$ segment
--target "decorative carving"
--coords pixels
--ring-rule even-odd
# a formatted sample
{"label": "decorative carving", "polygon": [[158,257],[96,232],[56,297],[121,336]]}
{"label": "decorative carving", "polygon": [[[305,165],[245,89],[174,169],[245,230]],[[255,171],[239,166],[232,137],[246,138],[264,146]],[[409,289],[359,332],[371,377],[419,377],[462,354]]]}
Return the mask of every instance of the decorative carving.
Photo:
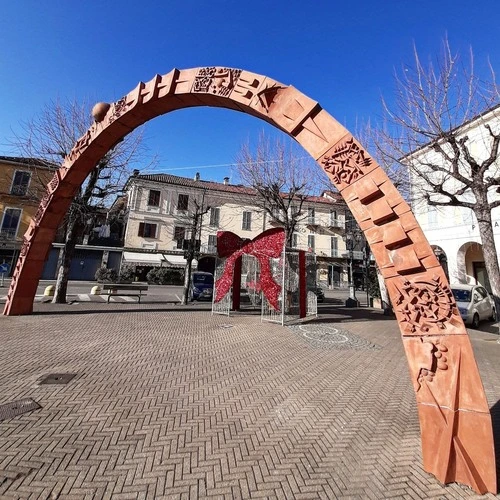
{"label": "decorative carving", "polygon": [[109,121],[110,125],[112,123],[124,113],[127,107],[126,96],[123,97],[113,104],[113,107],[112,112],[110,116]]}
{"label": "decorative carving", "polygon": [[365,151],[358,146],[352,138],[341,145],[337,147],[331,156],[324,157],[321,162],[325,170],[332,174],[333,180],[336,184],[350,184],[364,175],[363,169],[369,166],[372,162],[371,158],[365,156]]}
{"label": "decorative carving", "polygon": [[75,144],[68,157],[69,160],[72,161],[76,160],[90,144],[92,142],[94,129],[95,124],[93,124],[87,131]]}
{"label": "decorative carving", "polygon": [[29,242],[24,236],[23,238],[23,243],[20,250],[20,254],[18,254],[22,257],[26,256],[28,252],[30,244],[30,240]]}
{"label": "decorative carving", "polygon": [[51,180],[48,185],[48,190],[52,193],[56,190],[59,185],[59,176],[57,172],[55,172]]}
{"label": "decorative carving", "polygon": [[435,277],[429,281],[419,280],[412,282],[405,280],[399,290],[400,295],[395,302],[397,311],[401,314],[406,327],[412,333],[418,330],[424,332],[428,332],[430,328],[437,325],[439,328],[444,329],[447,322],[451,319],[453,315],[458,313],[451,290],[445,285],[441,283],[439,277]]}
{"label": "decorative carving", "polygon": [[194,81],[192,91],[196,93],[209,93],[227,98],[234,87],[241,73],[241,70],[228,68],[207,67],[200,69]]}
{"label": "decorative carving", "polygon": [[420,361],[420,367],[415,384],[415,391],[418,392],[424,382],[431,383],[439,370],[448,370],[448,360],[447,356],[448,348],[441,339],[434,339],[430,337],[426,337],[418,339],[422,343],[421,347],[422,353]]}
{"label": "decorative carving", "polygon": [[269,113],[270,108],[274,102],[278,94],[279,90],[283,88],[283,87],[274,83],[271,86],[267,87],[258,93],[257,96],[258,101],[261,106],[266,113]]}

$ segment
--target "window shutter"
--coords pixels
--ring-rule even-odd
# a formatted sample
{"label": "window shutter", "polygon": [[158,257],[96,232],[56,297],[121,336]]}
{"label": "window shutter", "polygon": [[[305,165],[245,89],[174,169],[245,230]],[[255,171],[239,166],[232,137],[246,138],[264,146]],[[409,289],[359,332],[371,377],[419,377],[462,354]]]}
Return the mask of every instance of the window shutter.
{"label": "window shutter", "polygon": [[144,231],[145,223],[140,222],[142,223],[139,224],[139,228],[138,235],[139,236],[143,237],[144,235]]}

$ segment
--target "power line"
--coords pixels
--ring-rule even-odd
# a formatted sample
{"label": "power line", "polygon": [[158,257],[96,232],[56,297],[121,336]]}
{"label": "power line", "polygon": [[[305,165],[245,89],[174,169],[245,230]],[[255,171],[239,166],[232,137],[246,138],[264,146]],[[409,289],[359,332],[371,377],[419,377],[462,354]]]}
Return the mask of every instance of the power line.
{"label": "power line", "polygon": [[[248,165],[265,164],[282,162],[284,160],[278,159],[274,160],[269,160],[257,161],[245,162],[233,163],[221,164],[205,165],[185,167],[176,167],[172,168],[166,167],[159,167],[163,170],[171,171],[176,170],[206,169],[210,168],[214,168],[229,167],[241,165]],[[305,157],[294,158],[294,160],[301,160],[311,158],[310,156],[303,156]]]}

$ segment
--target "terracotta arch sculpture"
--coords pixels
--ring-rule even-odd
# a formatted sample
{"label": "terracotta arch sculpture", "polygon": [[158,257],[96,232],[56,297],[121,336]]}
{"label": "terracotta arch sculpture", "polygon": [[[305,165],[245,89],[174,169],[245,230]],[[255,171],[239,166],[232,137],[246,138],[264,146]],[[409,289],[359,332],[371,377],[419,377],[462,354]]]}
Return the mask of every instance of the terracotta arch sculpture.
{"label": "terracotta arch sculpture", "polygon": [[400,327],[417,401],[421,427],[424,467],[444,483],[456,481],[468,484],[478,492],[497,492],[491,417],[469,338],[442,269],[408,206],[384,172],[349,132],[315,102],[291,86],[287,86],[267,77],[242,70],[218,67],[207,67],[184,70],[175,69],[146,83],[141,82],[134,90],[112,105],[101,103],[93,109],[95,122],[77,143],[51,181],[27,232],[10,287],[4,315],[30,314],[43,265],[58,227],[76,191],[101,157],[118,141],[135,128],[153,117],[186,107],[201,106],[223,107],[250,114],[269,122],[298,141],[328,174],[344,198],[366,236],[385,279]]}

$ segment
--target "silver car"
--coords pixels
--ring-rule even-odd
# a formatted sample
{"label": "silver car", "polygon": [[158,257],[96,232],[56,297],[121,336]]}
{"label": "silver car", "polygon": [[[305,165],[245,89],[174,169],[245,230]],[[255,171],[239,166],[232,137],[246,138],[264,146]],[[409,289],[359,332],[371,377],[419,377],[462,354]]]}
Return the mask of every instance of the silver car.
{"label": "silver car", "polygon": [[494,321],[496,318],[495,308],[493,299],[482,285],[453,284],[451,288],[456,301],[459,311],[464,322],[474,328],[478,328],[480,320],[489,320]]}

